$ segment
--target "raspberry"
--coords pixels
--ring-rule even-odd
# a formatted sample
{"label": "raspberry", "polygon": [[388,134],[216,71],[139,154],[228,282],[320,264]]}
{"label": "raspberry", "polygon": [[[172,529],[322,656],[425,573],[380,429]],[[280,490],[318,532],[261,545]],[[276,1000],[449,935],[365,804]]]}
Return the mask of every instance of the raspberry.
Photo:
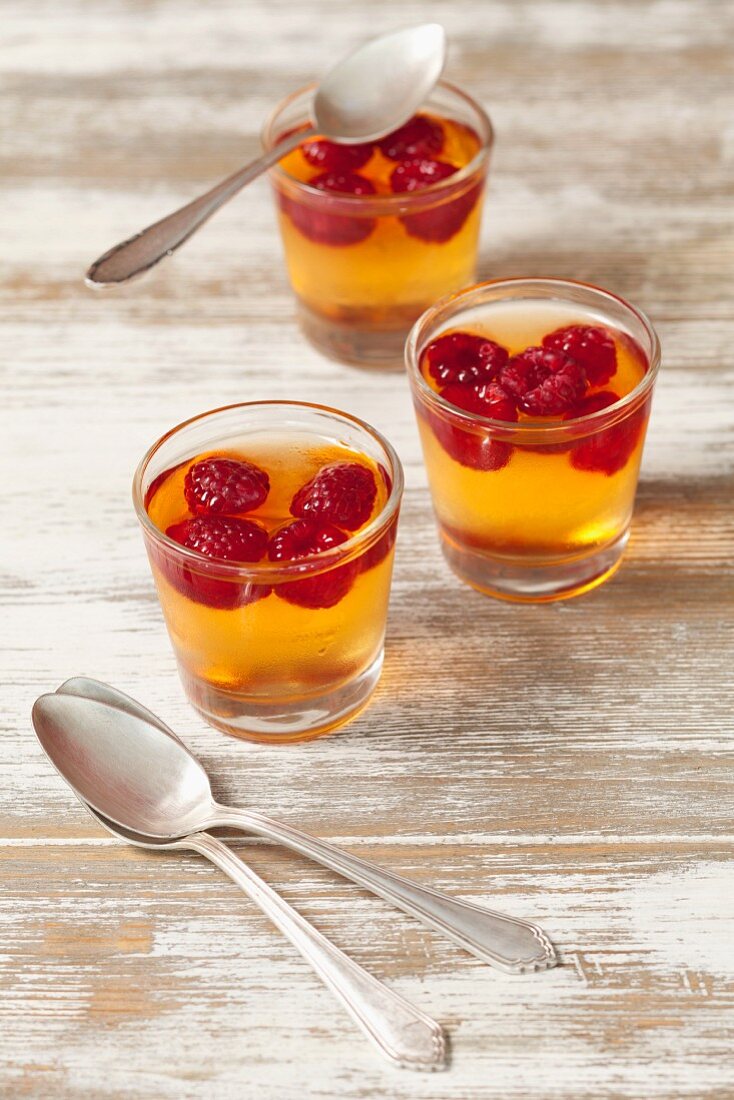
{"label": "raspberry", "polygon": [[[470,426],[461,425],[444,413],[422,410],[440,444],[453,459],[465,467],[485,472],[501,470],[509,463],[514,448],[508,443],[494,438],[491,432],[478,424]],[[484,387],[465,387],[452,383],[441,393],[447,400],[461,408],[488,416],[495,416],[499,402],[483,402],[475,391]],[[518,417],[513,404],[511,410],[515,417]],[[501,410],[510,413],[510,407]]]}
{"label": "raspberry", "polygon": [[444,134],[442,126],[436,121],[425,116],[416,115],[402,126],[380,140],[378,145],[383,155],[392,160],[401,161],[409,158],[430,156],[441,152],[444,145]]}
{"label": "raspberry", "polygon": [[[209,559],[247,563],[260,561],[266,553],[269,537],[264,527],[254,521],[221,516],[199,516],[167,527],[166,536]],[[248,604],[267,596],[271,590],[268,586],[223,579],[211,573],[216,573],[206,561],[196,570],[172,556],[158,552],[158,563],[171,583],[184,595],[193,600],[218,609],[230,609]]]}
{"label": "raspberry", "polygon": [[620,400],[620,397],[612,391],[603,391],[583,397],[573,408],[566,412],[563,418],[565,420],[580,418],[602,410],[609,407]]}
{"label": "raspberry", "polygon": [[526,394],[521,401],[521,408],[532,416],[555,416],[573,406],[584,393],[587,385],[586,377],[582,368],[571,359],[567,364],[546,379],[535,389]]}
{"label": "raspberry", "polygon": [[359,567],[361,572],[366,572],[378,565],[387,557],[395,542],[397,530],[397,515],[391,522],[388,528],[378,540],[362,554],[358,560]]}
{"label": "raspberry", "polygon": [[584,369],[590,384],[594,386],[606,384],[616,372],[617,366],[615,343],[604,329],[594,326],[572,325],[555,331],[545,336],[542,341],[544,348],[563,351],[577,361]]}
{"label": "raspberry", "polygon": [[[359,570],[359,560],[355,560],[336,566],[322,573],[299,580],[276,585],[276,594],[288,602],[304,608],[317,609],[334,607],[349,591]],[[348,536],[332,524],[310,519],[296,519],[275,533],[270,540],[268,555],[271,561],[292,561],[322,552],[340,545],[347,540]]]}
{"label": "raspberry", "polygon": [[373,152],[373,147],[372,143],[350,144],[340,144],[324,139],[313,139],[303,143],[301,150],[308,163],[327,172],[348,173],[356,171],[365,165],[371,157]]}
{"label": "raspberry", "polygon": [[[454,199],[437,199],[436,205],[416,213],[403,216],[399,219],[410,236],[432,243],[443,243],[449,240],[461,229],[479,197],[482,184],[475,184]],[[446,162],[423,158],[416,158],[403,162],[394,169],[389,180],[393,193],[413,193],[449,178],[459,171],[457,167]]]}
{"label": "raspberry", "polygon": [[533,389],[543,380],[547,377],[548,372],[544,367],[536,365],[532,357],[524,355],[513,356],[501,370],[497,380],[506,392],[519,402],[525,394]]}
{"label": "raspberry", "polygon": [[184,481],[184,494],[190,510],[196,515],[201,516],[225,514],[236,514],[251,511],[261,506],[267,497],[270,487],[267,473],[248,461],[221,457],[212,457],[194,463],[187,472]]}
{"label": "raspberry", "polygon": [[428,345],[423,354],[423,366],[434,379],[443,384],[469,382],[494,379],[508,360],[508,352],[494,342],[479,335],[466,332],[452,332],[439,337]]}
{"label": "raspberry", "polygon": [[391,190],[395,193],[410,193],[422,190],[452,176],[458,171],[457,167],[447,162],[424,158],[414,158],[401,163],[392,172],[390,178]]}
{"label": "raspberry", "polygon": [[466,385],[451,383],[441,391],[441,396],[454,405],[468,412],[489,418],[511,422],[518,420],[518,412],[514,401],[498,383],[489,381]]}
{"label": "raspberry", "polygon": [[[576,469],[601,473],[611,477],[625,466],[635,449],[643,430],[649,410],[646,404],[609,428],[602,429],[574,444],[572,448],[571,463]],[[613,391],[604,391],[589,396],[580,401],[563,419],[569,419],[584,416],[610,407],[621,399]]]}
{"label": "raspberry", "polygon": [[[376,222],[375,218],[330,212],[327,198],[323,204],[314,205],[281,193],[279,202],[282,208],[303,235],[315,242],[336,247],[348,246],[365,240],[373,232]],[[375,194],[375,189],[371,181],[352,171],[324,172],[308,181],[308,185],[320,191],[343,195],[348,194],[367,197]]]}
{"label": "raspberry", "polygon": [[263,559],[268,543],[267,531],[256,521],[223,516],[200,516],[171,525],[165,533],[176,542],[209,558],[226,561],[245,562],[255,562]]}
{"label": "raspberry", "polygon": [[377,495],[377,485],[372,471],[358,463],[340,462],[325,467],[295,494],[290,507],[291,515],[302,518],[311,518],[335,524],[351,532],[364,525],[370,517]]}
{"label": "raspberry", "polygon": [[579,364],[564,352],[537,347],[531,347],[509,361],[508,367],[500,373],[499,381],[502,386],[512,392],[512,382],[530,386],[519,397],[520,408],[532,416],[560,415],[575,405],[584,394],[587,384],[585,372]]}
{"label": "raspberry", "polygon": [[325,191],[343,194],[349,194],[361,196],[375,195],[375,188],[371,181],[355,172],[349,171],[329,171],[321,174],[308,181],[309,186]]}
{"label": "raspberry", "polygon": [[500,470],[507,466],[510,460],[513,448],[510,444],[500,440],[493,439],[485,430],[464,428],[449,422],[433,413],[431,420],[434,433],[446,452],[461,465],[475,470],[487,472]]}

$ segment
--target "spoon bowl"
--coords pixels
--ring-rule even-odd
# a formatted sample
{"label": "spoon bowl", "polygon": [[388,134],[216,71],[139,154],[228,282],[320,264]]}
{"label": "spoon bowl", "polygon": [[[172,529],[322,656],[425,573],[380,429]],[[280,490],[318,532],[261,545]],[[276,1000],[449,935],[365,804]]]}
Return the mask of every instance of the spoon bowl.
{"label": "spoon bowl", "polygon": [[33,706],[32,719],[38,738],[54,766],[84,802],[118,826],[162,840],[172,840],[206,827],[206,819],[214,806],[208,776],[196,758],[167,729],[152,725],[138,716],[92,699],[67,694],[51,693],[40,697]]}
{"label": "spoon bowl", "polygon": [[312,110],[316,130],[332,140],[348,144],[377,140],[406,122],[430,94],[441,75],[445,63],[446,37],[442,26],[434,22],[396,31],[371,40],[338,63],[321,82],[314,97]]}

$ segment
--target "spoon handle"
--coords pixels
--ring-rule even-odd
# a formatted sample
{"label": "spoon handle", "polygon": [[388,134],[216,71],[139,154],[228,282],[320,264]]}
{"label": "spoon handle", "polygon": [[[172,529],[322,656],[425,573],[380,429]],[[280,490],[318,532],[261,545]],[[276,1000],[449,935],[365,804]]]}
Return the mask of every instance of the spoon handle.
{"label": "spoon handle", "polygon": [[207,833],[200,832],[186,837],[184,844],[208,858],[229,876],[260,908],[289,940],[341,1002],[364,1033],[388,1059],[404,1067],[419,1070],[441,1069],[445,1060],[445,1040],[440,1025],[387,987],[352,960],[314,928],[223,843]]}
{"label": "spoon handle", "polygon": [[310,129],[291,134],[261,156],[225,179],[210,190],[171,214],[149,226],[134,236],[118,244],[106,252],[91,265],[85,276],[85,283],[93,288],[118,285],[144,273],[183,244],[205,221],[244,187],[293,150],[306,138],[314,134],[316,130]]}
{"label": "spoon handle", "polygon": [[521,973],[552,968],[557,962],[555,950],[546,935],[537,925],[455,898],[392,873],[317,838],[255,812],[217,805],[216,817],[206,827],[229,826],[255,833],[292,849],[366,888],[446,936],[477,957],[507,973]]}

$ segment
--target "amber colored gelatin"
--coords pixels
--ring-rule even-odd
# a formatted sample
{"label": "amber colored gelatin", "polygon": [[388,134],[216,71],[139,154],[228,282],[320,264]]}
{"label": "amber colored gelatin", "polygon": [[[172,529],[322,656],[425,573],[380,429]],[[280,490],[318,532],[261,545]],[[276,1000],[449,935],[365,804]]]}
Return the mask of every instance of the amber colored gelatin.
{"label": "amber colored gelatin", "polygon": [[[436,187],[435,203],[426,209],[421,190],[405,192],[402,213],[380,213],[379,199],[394,195],[391,178],[401,161],[386,157],[376,144],[368,161],[357,169],[357,175],[369,181],[375,194],[358,197],[331,192],[313,195],[295,187],[292,181],[309,184],[323,173],[321,168],[310,164],[299,148],[279,163],[290,180],[273,175],[286,262],[292,286],[300,302],[306,330],[326,352],[346,360],[360,361],[360,333],[381,332],[387,334],[385,348],[393,348],[394,359],[400,361],[401,337],[420,314],[435,300],[471,281],[475,270],[486,162],[454,188],[449,177]],[[443,129],[444,145],[433,157],[460,170],[474,159],[481,145],[476,132],[469,125],[451,119],[425,115]],[[319,340],[320,322],[326,322],[325,333],[346,333],[343,342],[326,346]],[[360,214],[356,203],[361,203],[365,214]],[[350,341],[350,328],[356,333]]]}
{"label": "amber colored gelatin", "polygon": [[[518,563],[530,567],[560,566],[626,541],[633,506],[650,403],[649,393],[644,401],[632,404],[621,418],[612,411],[596,430],[572,439],[544,443],[541,436],[529,442],[518,429],[532,419],[520,410],[516,422],[492,429],[447,415],[416,395],[419,429],[435,509],[449,562],[465,556],[478,562],[486,554],[501,575],[503,561],[510,575]],[[628,334],[610,327],[601,317],[578,306],[557,301],[500,301],[469,311],[442,332],[462,331],[479,334],[500,344],[512,356],[539,344],[547,334],[570,325],[597,326],[613,339],[616,356],[616,371],[601,385],[588,385],[587,399],[602,393],[623,398],[641,382],[649,366],[644,352]],[[532,418],[538,429],[555,424],[573,425],[573,414]],[[492,462],[475,460],[479,445],[494,448]],[[585,578],[575,591],[583,591],[604,579],[602,574],[591,583]],[[439,384],[424,371],[429,387],[440,392]],[[514,596],[488,587],[492,594],[522,599],[522,592]],[[570,590],[551,594],[548,598],[575,594]],[[546,598],[541,593],[528,593],[527,599]]]}
{"label": "amber colored gelatin", "polygon": [[[218,698],[230,696],[239,703],[253,708],[278,703],[285,708],[296,702],[322,697],[366,672],[381,656],[392,564],[395,521],[378,543],[367,544],[343,569],[348,575],[345,594],[332,606],[302,606],[285,596],[289,581],[262,575],[262,584],[242,586],[239,600],[235,582],[197,578],[188,567],[182,572],[162,550],[147,542],[151,564],[165,619],[191,699],[206,698],[207,684]],[[289,510],[295,493],[325,466],[342,461],[366,466],[374,476],[378,491],[370,517],[358,531],[345,531],[347,538],[362,531],[383,508],[391,490],[384,469],[365,454],[309,434],[276,437],[270,432],[251,432],[243,445],[200,454],[157,477],[147,493],[146,509],[151,522],[162,532],[192,517],[184,492],[186,474],[193,464],[213,455],[245,460],[268,472],[271,490],[262,506],[242,517],[263,525],[270,536],[295,519]],[[269,570],[275,563],[265,560],[252,568]],[[202,559],[202,569],[216,568],[216,561]],[[330,726],[307,732],[309,737],[341,723],[335,720]],[[245,730],[242,734],[258,740],[257,730]],[[302,740],[298,734],[277,740]],[[228,585],[236,592],[231,599],[226,592]],[[223,720],[221,728],[234,732]],[[207,719],[218,724],[210,712]]]}

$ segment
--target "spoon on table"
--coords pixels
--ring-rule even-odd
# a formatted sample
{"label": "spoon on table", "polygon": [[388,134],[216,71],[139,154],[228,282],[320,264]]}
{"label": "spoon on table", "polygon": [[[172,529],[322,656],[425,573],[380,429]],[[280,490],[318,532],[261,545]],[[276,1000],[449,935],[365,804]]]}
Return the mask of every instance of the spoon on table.
{"label": "spoon on table", "polygon": [[[439,1024],[389,988],[341,951],[285,901],[222,841],[205,832],[195,832],[179,839],[167,841],[156,840],[112,822],[94,809],[75,792],[83,806],[98,823],[116,838],[135,846],[153,850],[193,850],[204,856],[226,873],[278,928],[338,999],[363,1032],[389,1060],[403,1067],[418,1070],[437,1070],[445,1067],[446,1049],[445,1036]],[[34,709],[34,721],[43,722],[44,703],[42,698]],[[135,819],[135,808],[132,804],[129,818]],[[175,734],[166,728],[166,734],[175,738]]]}
{"label": "spoon on table", "polygon": [[211,215],[244,187],[295,149],[306,138],[320,134],[333,141],[352,144],[377,140],[405,123],[422,104],[440,77],[445,61],[446,50],[445,33],[440,24],[428,23],[393,32],[372,40],[339,62],[321,82],[316,91],[312,105],[313,127],[287,135],[260,157],[233,174],[200,197],[109,250],[92,264],[85,277],[86,285],[95,288],[117,285],[144,273],[186,241]]}
{"label": "spoon on table", "polygon": [[55,695],[44,696],[44,723],[35,730],[52,762],[81,798],[111,820],[128,828],[131,805],[136,811],[135,831],[159,839],[172,840],[212,827],[234,827],[261,836],[288,847],[355,882],[453,940],[470,953],[510,974],[551,968],[557,961],[553,946],[539,926],[452,897],[399,876],[310,835],[254,811],[222,806],[214,801],[206,771],[184,744],[151,712],[108,685],[81,677],[66,682]]}

